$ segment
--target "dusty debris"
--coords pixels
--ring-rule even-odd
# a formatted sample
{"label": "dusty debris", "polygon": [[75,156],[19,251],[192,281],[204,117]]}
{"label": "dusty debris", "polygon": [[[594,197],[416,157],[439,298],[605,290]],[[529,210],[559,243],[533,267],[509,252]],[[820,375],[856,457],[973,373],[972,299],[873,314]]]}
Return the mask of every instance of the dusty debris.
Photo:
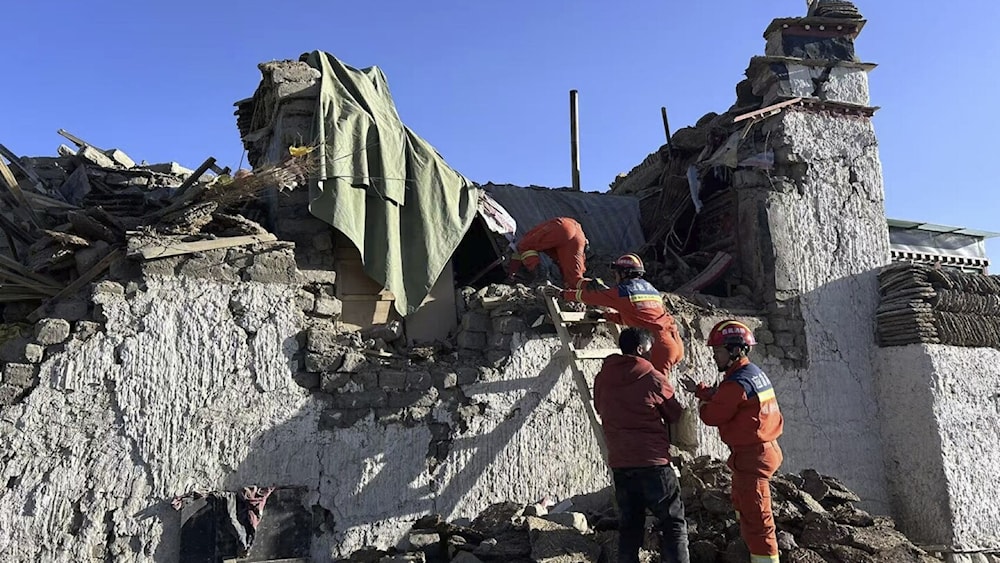
{"label": "dusty debris", "polygon": [[[339,561],[346,563],[406,561],[439,562],[538,562],[564,563],[616,561],[618,523],[613,506],[605,504],[580,512],[558,509],[573,505],[569,501],[553,508],[554,513],[535,516],[543,502],[527,504],[504,502],[491,505],[467,525],[445,521],[439,514],[421,517],[396,547],[386,550],[367,548]],[[939,560],[911,543],[888,517],[873,516],[853,505],[861,499],[835,478],[808,469],[796,474],[777,474],[772,480],[772,500],[782,561],[801,562],[884,563],[930,563]],[[689,530],[689,549],[692,563],[740,562],[750,560],[742,541],[729,497],[731,475],[724,462],[706,456],[682,462],[681,484]],[[642,561],[659,561],[655,528],[649,525]]]}
{"label": "dusty debris", "polygon": [[[292,189],[305,183],[314,165],[309,151],[253,172],[243,171],[233,177],[210,158],[194,171],[175,164],[138,164],[122,151],[99,149],[60,129],[59,134],[73,142],[78,149],[60,146],[57,157],[20,157],[0,144],[0,153],[10,164],[0,159],[0,243],[7,249],[0,252],[0,302],[38,302],[55,297],[77,281],[97,279],[112,264],[107,258],[126,250],[128,255],[142,260],[275,240],[256,220],[252,202],[265,188]],[[91,271],[96,264],[104,267],[99,271]]]}

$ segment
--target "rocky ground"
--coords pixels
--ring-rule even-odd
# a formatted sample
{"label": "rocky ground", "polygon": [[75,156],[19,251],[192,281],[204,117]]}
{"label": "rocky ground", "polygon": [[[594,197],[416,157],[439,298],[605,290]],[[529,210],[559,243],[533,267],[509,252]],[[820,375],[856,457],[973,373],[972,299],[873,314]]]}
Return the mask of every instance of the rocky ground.
{"label": "rocky ground", "polygon": [[[574,512],[571,501],[552,506],[544,502],[526,505],[509,501],[492,505],[473,520],[449,522],[434,514],[421,517],[395,548],[389,550],[363,549],[340,562],[344,563],[441,562],[474,563],[478,562],[615,563],[618,524],[613,505],[607,502]],[[854,505],[861,499],[835,479],[807,469],[798,474],[777,474],[772,480],[773,507],[783,563],[928,563],[940,560],[912,544],[889,518],[871,515]],[[681,455],[681,484],[689,528],[691,563],[745,563],[750,557],[740,537],[729,495],[731,475],[723,462],[706,457],[684,460]],[[649,521],[642,561],[658,561],[657,540]]]}

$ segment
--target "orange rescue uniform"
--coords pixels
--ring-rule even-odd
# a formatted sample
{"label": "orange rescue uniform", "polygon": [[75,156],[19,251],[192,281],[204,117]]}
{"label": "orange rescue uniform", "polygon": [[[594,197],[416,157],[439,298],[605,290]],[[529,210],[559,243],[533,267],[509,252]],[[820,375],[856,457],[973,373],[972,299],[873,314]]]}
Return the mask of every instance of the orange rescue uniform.
{"label": "orange rescue uniform", "polygon": [[621,281],[614,289],[596,290],[583,287],[575,290],[567,289],[562,293],[563,299],[612,308],[617,312],[609,312],[605,316],[610,322],[646,329],[652,333],[653,341],[651,352],[651,362],[654,368],[664,374],[668,374],[673,367],[684,358],[683,345],[674,318],[666,311],[661,294],[647,280],[640,278],[632,278]]}
{"label": "orange rescue uniform", "polygon": [[718,427],[721,439],[730,447],[731,453],[727,464],[732,471],[732,500],[740,525],[741,534],[751,554],[751,563],[777,563],[779,553],[776,538],[776,530],[771,507],[769,480],[781,464],[783,457],[777,441],[783,430],[783,418],[778,407],[772,383],[763,371],[743,357],[728,368],[724,378],[716,390],[700,383],[695,395],[704,402],[700,407],[700,418],[706,425]]}
{"label": "orange rescue uniform", "polygon": [[517,251],[510,263],[507,273],[512,274],[523,264],[532,273],[540,263],[539,253],[544,252],[559,266],[563,279],[564,287],[577,287],[585,272],[585,251],[587,240],[580,224],[572,218],[558,217],[544,222],[529,230],[516,244]]}

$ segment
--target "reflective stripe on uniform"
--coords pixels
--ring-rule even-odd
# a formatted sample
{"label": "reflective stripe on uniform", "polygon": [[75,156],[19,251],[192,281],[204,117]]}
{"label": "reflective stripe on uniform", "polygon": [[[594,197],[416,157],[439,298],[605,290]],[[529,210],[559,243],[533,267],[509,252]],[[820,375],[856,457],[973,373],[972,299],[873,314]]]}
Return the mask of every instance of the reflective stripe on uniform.
{"label": "reflective stripe on uniform", "polygon": [[528,259],[526,258],[538,257],[539,255],[538,251],[532,250],[524,250],[520,255],[520,259],[523,260]]}
{"label": "reflective stripe on uniform", "polygon": [[759,555],[751,554],[750,559],[751,563],[779,563],[779,555]]}

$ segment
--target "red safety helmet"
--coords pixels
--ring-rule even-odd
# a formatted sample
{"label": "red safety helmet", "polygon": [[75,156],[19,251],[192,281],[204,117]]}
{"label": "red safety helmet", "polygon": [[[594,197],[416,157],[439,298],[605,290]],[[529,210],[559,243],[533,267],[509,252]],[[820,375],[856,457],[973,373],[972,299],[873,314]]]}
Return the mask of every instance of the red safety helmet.
{"label": "red safety helmet", "polygon": [[729,348],[736,346],[743,347],[750,347],[756,345],[756,341],[751,329],[739,321],[730,319],[722,321],[715,325],[709,333],[707,345],[712,347],[717,346],[722,346]]}
{"label": "red safety helmet", "polygon": [[637,274],[641,275],[645,273],[643,262],[637,254],[627,254],[620,257],[611,264],[611,268],[620,272]]}

